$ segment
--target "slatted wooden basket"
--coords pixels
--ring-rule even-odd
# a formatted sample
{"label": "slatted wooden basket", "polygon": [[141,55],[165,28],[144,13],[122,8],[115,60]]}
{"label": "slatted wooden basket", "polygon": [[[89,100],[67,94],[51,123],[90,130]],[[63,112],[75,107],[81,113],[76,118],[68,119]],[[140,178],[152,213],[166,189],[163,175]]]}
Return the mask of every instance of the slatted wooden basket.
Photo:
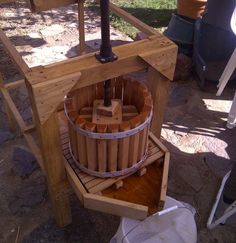
{"label": "slatted wooden basket", "polygon": [[145,160],[147,156],[147,145],[149,126],[151,121],[153,105],[151,95],[147,88],[142,84],[130,78],[120,77],[112,80],[111,91],[111,98],[117,100],[122,104],[120,113],[123,116],[119,117],[110,119],[106,117],[100,116],[94,118],[95,100],[103,99],[103,83],[100,83],[82,88],[74,92],[69,93],[65,101],[65,111],[68,121],[69,126],[70,150],[73,158],[78,167],[83,171],[91,175],[101,177],[114,177],[129,174],[136,172]]}

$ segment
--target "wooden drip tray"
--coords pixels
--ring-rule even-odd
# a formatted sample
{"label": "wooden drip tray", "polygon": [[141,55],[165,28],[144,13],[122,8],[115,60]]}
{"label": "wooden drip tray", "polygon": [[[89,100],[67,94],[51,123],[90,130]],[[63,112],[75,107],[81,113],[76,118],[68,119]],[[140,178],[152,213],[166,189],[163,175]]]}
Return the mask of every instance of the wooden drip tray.
{"label": "wooden drip tray", "polygon": [[127,217],[135,219],[143,219],[163,208],[165,200],[167,185],[169,161],[170,154],[164,145],[151,133],[149,133],[148,155],[146,160],[139,170],[136,174],[122,176],[113,178],[100,178],[88,175],[80,170],[76,165],[70,153],[68,144],[69,140],[68,133],[66,131],[61,135],[62,147],[65,160],[65,165],[69,181],[78,197],[85,207],[91,209],[124,217]]}

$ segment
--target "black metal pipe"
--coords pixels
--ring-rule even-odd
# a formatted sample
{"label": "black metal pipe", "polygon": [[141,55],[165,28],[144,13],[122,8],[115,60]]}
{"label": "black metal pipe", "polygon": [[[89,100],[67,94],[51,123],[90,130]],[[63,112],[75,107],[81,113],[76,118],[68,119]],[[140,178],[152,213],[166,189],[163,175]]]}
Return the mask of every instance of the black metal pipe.
{"label": "black metal pipe", "polygon": [[97,59],[101,62],[104,63],[113,61],[117,59],[117,57],[112,51],[112,49],[110,41],[110,29],[109,10],[109,0],[100,0],[100,4],[101,20],[101,40],[100,53],[96,55]]}
{"label": "black metal pipe", "polygon": [[[110,39],[110,29],[109,10],[109,0],[100,0],[101,21],[101,40],[100,53],[95,55],[100,62],[104,63],[111,62],[117,59],[117,57],[112,51],[112,49]],[[111,92],[110,88],[111,84],[111,80],[106,80],[104,83],[104,106],[111,106],[112,102],[111,101]]]}
{"label": "black metal pipe", "polygon": [[104,83],[104,106],[108,107],[112,105],[111,98],[111,80],[106,80]]}
{"label": "black metal pipe", "polygon": [[110,30],[109,11],[109,0],[101,0],[100,2],[101,20],[101,37],[102,41],[100,49],[100,56],[105,59],[110,58],[112,55],[112,50],[110,40]]}

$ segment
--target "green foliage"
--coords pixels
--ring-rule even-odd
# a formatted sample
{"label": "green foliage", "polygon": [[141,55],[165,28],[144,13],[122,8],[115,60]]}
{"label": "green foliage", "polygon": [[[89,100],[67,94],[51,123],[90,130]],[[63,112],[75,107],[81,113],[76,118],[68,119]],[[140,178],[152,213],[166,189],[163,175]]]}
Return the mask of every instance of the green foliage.
{"label": "green foliage", "polygon": [[[172,12],[176,9],[176,0],[112,0],[112,2],[123,9],[139,19],[145,23],[155,28],[161,28],[167,26],[171,17]],[[137,32],[135,28],[128,24],[120,18],[113,14],[111,14],[111,24],[117,29],[133,38],[134,38]],[[98,9],[98,6],[93,5],[93,9],[94,8]]]}

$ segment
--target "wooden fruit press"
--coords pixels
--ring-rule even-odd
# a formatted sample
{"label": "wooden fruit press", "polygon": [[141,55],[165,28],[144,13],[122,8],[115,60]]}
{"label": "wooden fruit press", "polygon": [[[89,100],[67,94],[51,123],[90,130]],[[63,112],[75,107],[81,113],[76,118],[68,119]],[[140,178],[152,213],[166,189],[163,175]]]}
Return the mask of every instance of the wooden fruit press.
{"label": "wooden fruit press", "polygon": [[[165,201],[170,153],[159,140],[161,128],[168,92],[169,80],[173,79],[177,53],[177,48],[173,43],[150,27],[146,25],[107,0],[100,1],[102,42],[99,53],[91,53],[49,65],[29,68],[1,30],[0,38],[9,54],[24,75],[25,80],[7,84],[1,83],[1,89],[9,119],[15,119],[47,178],[48,188],[56,220],[59,226],[65,226],[71,222],[69,195],[71,187],[85,208],[137,219],[142,219],[162,208]],[[143,40],[112,48],[110,42],[109,9],[145,33],[148,37]],[[22,84],[26,84],[32,106],[34,124],[27,126],[17,110],[8,91]],[[46,5],[53,6],[65,5],[77,1],[69,0],[62,0],[58,2],[49,1],[31,1],[36,9],[44,9]],[[127,74],[142,70],[147,70],[147,85],[138,82]],[[80,23],[80,46],[83,50],[84,30]],[[83,1],[79,1],[79,13],[83,14]],[[34,129],[37,133],[37,141],[35,141],[33,134]]]}

